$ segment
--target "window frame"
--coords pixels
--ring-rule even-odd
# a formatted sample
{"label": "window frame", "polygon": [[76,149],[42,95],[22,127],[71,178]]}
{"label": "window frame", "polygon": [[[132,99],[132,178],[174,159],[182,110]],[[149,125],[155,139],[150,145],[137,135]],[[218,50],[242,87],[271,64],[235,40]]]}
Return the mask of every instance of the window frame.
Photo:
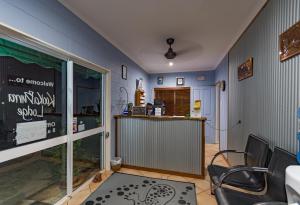
{"label": "window frame", "polygon": [[[109,170],[110,150],[110,140],[107,136],[110,132],[110,90],[111,74],[110,70],[89,61],[76,55],[33,37],[8,26],[0,23],[0,37],[38,51],[52,56],[67,62],[67,88],[67,134],[65,135],[21,146],[0,151],[0,163],[1,163],[27,155],[33,153],[57,146],[61,144],[67,143],[67,195],[55,204],[62,204],[69,196],[78,191],[90,181],[90,179],[73,192],[73,142],[77,140],[86,138],[92,135],[103,133],[102,135],[103,159],[101,165],[103,169]],[[102,105],[102,125],[99,127],[77,133],[73,133],[73,65],[74,63],[96,71],[102,73],[102,99],[101,97]]]}
{"label": "window frame", "polygon": [[171,94],[173,99],[172,100],[172,106],[170,106],[172,109],[170,115],[177,116],[175,115],[181,116],[176,113],[178,109],[177,110],[178,103],[175,102],[178,100],[177,96],[179,91],[186,91],[189,98],[189,102],[187,103],[188,109],[188,110],[184,115],[184,116],[191,113],[191,87],[155,87],[154,90],[154,98],[156,99],[161,93],[162,92],[169,92],[168,94],[172,93]]}

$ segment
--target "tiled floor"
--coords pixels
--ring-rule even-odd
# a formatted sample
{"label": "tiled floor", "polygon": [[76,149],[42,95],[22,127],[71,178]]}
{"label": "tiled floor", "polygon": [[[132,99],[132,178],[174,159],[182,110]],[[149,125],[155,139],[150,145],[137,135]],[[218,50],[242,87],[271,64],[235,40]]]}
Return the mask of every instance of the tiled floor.
{"label": "tiled floor", "polygon": [[[128,169],[122,168],[120,172],[138,175],[149,177],[166,179],[182,181],[187,182],[192,182],[196,184],[196,189],[198,205],[215,205],[216,201],[214,197],[210,193],[210,189],[209,178],[206,174],[205,180],[191,178],[172,175],[166,174],[162,174],[154,172],[142,171],[138,170]],[[103,179],[101,183],[94,183],[92,182],[77,193],[68,200],[64,205],[78,205],[82,203],[91,193],[95,191],[100,184],[112,174],[107,172],[103,174]],[[205,159],[206,166],[209,164],[213,156],[219,149],[218,144],[207,144],[205,154],[206,152],[206,161]],[[226,166],[227,164],[223,157],[221,155],[214,163]]]}

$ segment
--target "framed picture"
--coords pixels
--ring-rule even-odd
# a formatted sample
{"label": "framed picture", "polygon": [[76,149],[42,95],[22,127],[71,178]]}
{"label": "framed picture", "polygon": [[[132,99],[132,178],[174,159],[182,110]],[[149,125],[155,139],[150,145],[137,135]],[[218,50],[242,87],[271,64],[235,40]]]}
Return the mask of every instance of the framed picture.
{"label": "framed picture", "polygon": [[122,79],[127,80],[127,66],[124,65],[123,64],[121,69],[122,71]]}
{"label": "framed picture", "polygon": [[238,67],[238,80],[240,81],[253,76],[253,59],[252,57],[250,58],[245,62]]}
{"label": "framed picture", "polygon": [[279,40],[280,46],[279,44],[280,52],[280,61],[282,62],[290,58],[299,54],[300,54],[300,20],[286,31],[280,35]]}
{"label": "framed picture", "polygon": [[182,77],[177,77],[176,80],[176,85],[179,86],[183,86],[184,84],[184,78]]}
{"label": "framed picture", "polygon": [[157,84],[159,85],[163,85],[163,78],[164,77],[160,76],[158,77],[157,78]]}

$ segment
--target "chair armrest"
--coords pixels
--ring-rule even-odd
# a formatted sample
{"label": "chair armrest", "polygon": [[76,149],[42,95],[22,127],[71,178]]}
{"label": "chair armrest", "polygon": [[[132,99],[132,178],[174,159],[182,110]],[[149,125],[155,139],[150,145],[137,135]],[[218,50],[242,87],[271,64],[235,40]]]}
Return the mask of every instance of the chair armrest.
{"label": "chair armrest", "polygon": [[270,201],[272,202],[261,202],[253,204],[254,205],[288,205],[288,203],[284,202]]}
{"label": "chair armrest", "polygon": [[222,174],[218,180],[218,183],[216,184],[217,188],[220,188],[222,185],[225,179],[229,176],[235,173],[243,171],[252,172],[264,173],[268,174],[271,172],[267,169],[269,168],[255,167],[236,167],[231,169],[227,172]]}
{"label": "chair armrest", "polygon": [[242,154],[246,154],[246,153],[242,151],[232,150],[224,150],[220,151],[214,155],[213,159],[211,161],[210,165],[212,165],[215,159],[220,155],[226,153],[235,153]]}

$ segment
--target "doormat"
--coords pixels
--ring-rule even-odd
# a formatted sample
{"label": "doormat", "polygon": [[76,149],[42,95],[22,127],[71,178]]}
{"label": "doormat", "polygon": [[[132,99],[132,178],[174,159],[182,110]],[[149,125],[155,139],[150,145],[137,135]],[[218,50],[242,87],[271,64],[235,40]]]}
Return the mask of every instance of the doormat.
{"label": "doormat", "polygon": [[152,178],[120,173],[115,173],[110,177],[94,192],[81,204],[84,205],[197,205],[196,198],[195,185],[192,183],[181,182],[161,179]]}

